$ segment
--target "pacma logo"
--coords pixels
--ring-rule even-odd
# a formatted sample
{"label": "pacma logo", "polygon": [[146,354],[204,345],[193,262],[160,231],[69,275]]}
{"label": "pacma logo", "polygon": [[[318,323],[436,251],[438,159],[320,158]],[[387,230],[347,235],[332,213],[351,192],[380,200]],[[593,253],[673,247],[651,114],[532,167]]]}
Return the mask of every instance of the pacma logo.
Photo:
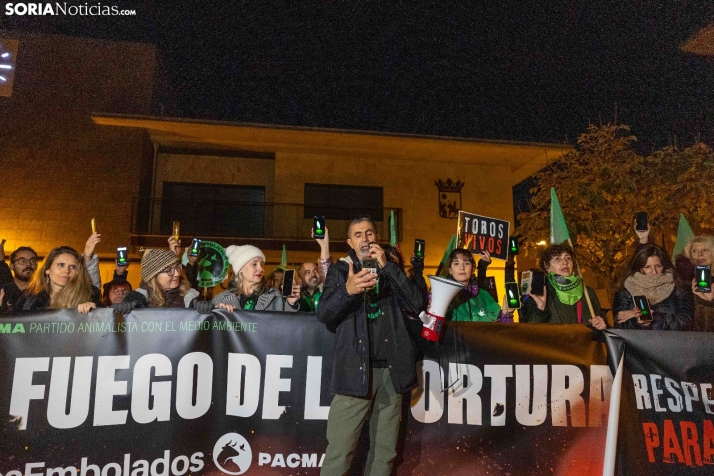
{"label": "pacma logo", "polygon": [[213,456],[214,462],[219,469],[225,473],[233,475],[239,475],[245,473],[249,468],[252,462],[252,451],[250,445],[244,437],[237,433],[227,433],[220,438],[216,443],[213,450]]}

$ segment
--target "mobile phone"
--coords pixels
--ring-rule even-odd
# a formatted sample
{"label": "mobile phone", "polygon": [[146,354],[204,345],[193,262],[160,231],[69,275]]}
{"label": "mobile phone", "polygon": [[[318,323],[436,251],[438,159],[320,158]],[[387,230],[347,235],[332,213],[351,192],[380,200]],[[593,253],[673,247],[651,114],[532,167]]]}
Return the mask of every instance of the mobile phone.
{"label": "mobile phone", "polygon": [[636,227],[635,227],[637,231],[647,231],[648,227],[648,219],[647,212],[636,212],[635,217],[636,223]]}
{"label": "mobile phone", "polygon": [[531,279],[529,295],[543,296],[545,292],[545,273],[540,270],[532,270],[532,274]]}
{"label": "mobile phone", "polygon": [[707,293],[711,292],[712,288],[711,270],[711,266],[707,265],[697,265],[695,268],[696,290],[703,293]]}
{"label": "mobile phone", "polygon": [[97,233],[96,220],[97,219],[93,218],[91,220],[91,224],[92,234],[93,234]]}
{"label": "mobile phone", "polygon": [[324,239],[325,235],[325,216],[319,216],[315,215],[313,218],[313,238],[318,239]]}
{"label": "mobile phone", "polygon": [[202,240],[198,238],[193,238],[191,245],[188,252],[188,256],[194,257],[198,256],[200,247],[201,247]]}
{"label": "mobile phone", "polygon": [[511,236],[509,239],[509,254],[513,256],[518,255],[519,250],[519,246],[517,237]]}
{"label": "mobile phone", "polygon": [[415,257],[424,259],[425,255],[425,241],[422,239],[415,239],[414,246],[414,253]]}
{"label": "mobile phone", "polygon": [[118,247],[117,250],[117,265],[120,266],[127,266],[128,264],[127,248],[125,247]]}
{"label": "mobile phone", "polygon": [[178,221],[173,221],[173,226],[172,224],[173,230],[173,235],[174,239],[178,242],[179,240],[180,222]]}
{"label": "mobile phone", "polygon": [[294,280],[294,276],[295,270],[289,269],[284,271],[283,285],[282,290],[282,294],[284,297],[288,297],[292,295],[292,288]]}
{"label": "mobile phone", "polygon": [[532,275],[532,271],[528,270],[522,272],[521,276],[520,289],[521,295],[526,295],[530,294],[531,283]]}
{"label": "mobile phone", "polygon": [[376,274],[377,272],[378,263],[376,259],[372,258],[365,258],[362,262],[362,268],[368,270],[373,274]]}
{"label": "mobile phone", "polygon": [[633,296],[633,300],[635,305],[640,311],[640,321],[647,322],[651,322],[653,318],[651,308],[646,296],[642,295]]}
{"label": "mobile phone", "polygon": [[521,307],[521,303],[518,284],[514,282],[506,283],[505,285],[507,300],[508,307],[511,309],[518,309]]}

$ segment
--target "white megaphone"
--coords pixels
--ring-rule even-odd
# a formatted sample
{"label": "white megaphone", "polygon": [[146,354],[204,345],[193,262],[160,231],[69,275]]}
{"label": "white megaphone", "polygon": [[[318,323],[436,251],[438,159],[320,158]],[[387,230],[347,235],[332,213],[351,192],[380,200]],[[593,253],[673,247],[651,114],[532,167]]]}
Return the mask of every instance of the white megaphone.
{"label": "white megaphone", "polygon": [[431,286],[431,304],[428,312],[423,312],[420,316],[423,323],[422,336],[429,341],[438,342],[442,330],[446,312],[450,303],[459,291],[466,286],[462,284],[448,279],[430,275],[428,276]]}

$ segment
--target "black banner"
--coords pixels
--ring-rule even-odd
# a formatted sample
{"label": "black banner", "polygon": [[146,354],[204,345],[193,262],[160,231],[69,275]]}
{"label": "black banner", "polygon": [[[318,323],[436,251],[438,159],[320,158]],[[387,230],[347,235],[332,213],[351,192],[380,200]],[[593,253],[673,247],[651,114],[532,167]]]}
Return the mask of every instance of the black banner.
{"label": "black banner", "polygon": [[617,473],[625,475],[709,475],[714,473],[714,395],[711,388],[714,380],[714,347],[710,333],[625,330],[607,330],[608,345],[612,352],[612,365],[616,366],[624,352],[624,357],[617,451]]}
{"label": "black banner", "polygon": [[[0,319],[0,412],[5,420],[0,430],[0,475],[5,476],[164,476],[231,474],[318,474],[326,446],[325,431],[330,398],[333,336],[312,314],[259,312],[215,313],[203,317],[191,310],[138,310],[123,318],[107,310],[94,310],[86,317],[72,310],[50,311],[16,319]],[[397,474],[491,475],[496,474],[601,474],[612,375],[606,365],[605,346],[584,326],[489,323],[450,323],[439,347],[418,338],[419,322],[414,320],[412,329],[424,358],[419,363],[421,385],[405,401]],[[364,459],[365,442],[354,464],[357,472]]]}
{"label": "black banner", "polygon": [[507,260],[510,224],[508,221],[477,215],[470,213],[459,211],[457,230],[458,247],[467,249],[475,253],[479,253],[485,250],[489,252],[492,258]]}

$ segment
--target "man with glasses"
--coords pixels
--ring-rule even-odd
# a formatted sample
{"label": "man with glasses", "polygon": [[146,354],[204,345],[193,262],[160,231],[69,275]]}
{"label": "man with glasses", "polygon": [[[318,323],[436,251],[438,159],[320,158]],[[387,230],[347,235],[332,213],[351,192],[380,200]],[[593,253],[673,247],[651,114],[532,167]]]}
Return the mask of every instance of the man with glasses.
{"label": "man with glasses", "polygon": [[0,313],[12,312],[14,304],[17,302],[24,292],[37,268],[38,259],[35,251],[29,247],[20,247],[13,252],[10,257],[10,267],[4,262],[5,256],[4,247],[0,245],[0,284],[3,290],[3,295],[0,299]]}

